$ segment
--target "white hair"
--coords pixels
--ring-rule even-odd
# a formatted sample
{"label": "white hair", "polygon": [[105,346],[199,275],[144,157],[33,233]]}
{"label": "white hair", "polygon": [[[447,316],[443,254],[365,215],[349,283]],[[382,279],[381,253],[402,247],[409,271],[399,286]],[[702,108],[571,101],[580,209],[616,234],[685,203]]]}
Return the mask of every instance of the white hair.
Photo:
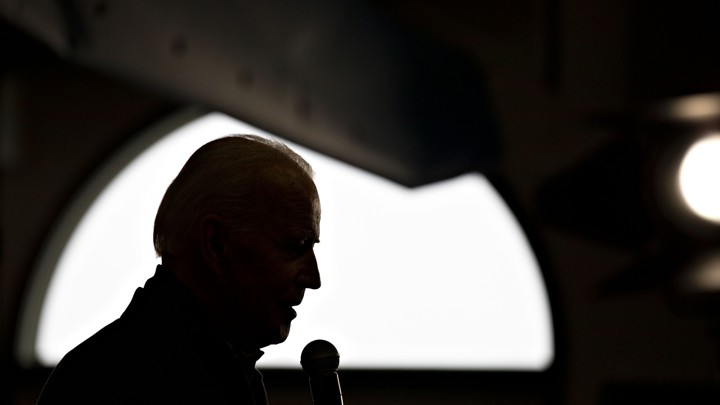
{"label": "white hair", "polygon": [[313,177],[312,168],[306,161],[283,143],[253,135],[232,135],[209,142],[194,152],[168,188],[159,207],[154,224],[154,244],[157,255],[163,257],[176,254],[185,247],[193,230],[206,214],[216,214],[228,220],[234,231],[249,230],[253,218],[257,218],[264,205],[258,193],[268,180],[268,169],[277,167],[288,168],[309,178]]}

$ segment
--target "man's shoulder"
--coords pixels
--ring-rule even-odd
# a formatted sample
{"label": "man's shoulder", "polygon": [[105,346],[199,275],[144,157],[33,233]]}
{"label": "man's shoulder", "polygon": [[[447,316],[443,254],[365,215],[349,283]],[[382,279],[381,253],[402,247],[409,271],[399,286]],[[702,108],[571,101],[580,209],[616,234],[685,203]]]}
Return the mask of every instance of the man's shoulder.
{"label": "man's shoulder", "polygon": [[65,370],[86,370],[90,372],[89,378],[102,378],[96,373],[91,370],[117,369],[128,363],[136,362],[140,358],[144,356],[144,345],[140,344],[136,331],[128,327],[126,320],[117,319],[100,330],[67,353],[56,367],[56,371]]}
{"label": "man's shoulder", "polygon": [[177,354],[163,354],[164,347],[156,342],[164,340],[160,337],[153,337],[153,332],[149,330],[144,331],[138,330],[126,319],[121,318],[109,324],[67,353],[54,369],[43,390],[40,404],[47,403],[62,403],[66,400],[82,402],[82,398],[124,398],[133,402],[142,396],[152,396],[152,387],[163,384],[163,377],[171,365],[165,364],[165,360]]}

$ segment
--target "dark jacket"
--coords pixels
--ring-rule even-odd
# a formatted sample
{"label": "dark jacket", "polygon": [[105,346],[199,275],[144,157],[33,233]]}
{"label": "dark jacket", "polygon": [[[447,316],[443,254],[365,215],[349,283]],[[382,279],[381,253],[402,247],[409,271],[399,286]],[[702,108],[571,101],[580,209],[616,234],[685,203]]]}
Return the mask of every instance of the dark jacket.
{"label": "dark jacket", "polygon": [[217,333],[190,294],[169,271],[159,266],[156,272],[143,287],[137,289],[130,304],[121,317],[104,328],[68,353],[57,366],[48,380],[38,401],[39,405],[66,404],[267,404],[261,375],[255,368],[255,362],[263,352],[247,355],[236,351]]}

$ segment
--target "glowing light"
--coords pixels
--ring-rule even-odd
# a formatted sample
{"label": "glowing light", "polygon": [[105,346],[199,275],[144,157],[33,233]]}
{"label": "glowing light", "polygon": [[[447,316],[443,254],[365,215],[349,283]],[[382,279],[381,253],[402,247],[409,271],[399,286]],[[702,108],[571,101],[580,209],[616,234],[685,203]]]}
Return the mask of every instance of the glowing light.
{"label": "glowing light", "polygon": [[707,220],[720,223],[720,134],[714,134],[700,140],[691,146],[684,157],[680,167],[678,177],[679,185],[683,199],[696,215]]}
{"label": "glowing light", "polygon": [[[321,243],[316,250],[324,287],[316,291],[308,291],[288,340],[281,345],[267,348],[259,367],[297,367],[304,344],[319,337],[333,342],[343,354],[343,368],[503,369],[541,370],[551,365],[554,354],[552,323],[548,298],[538,265],[521,228],[499,195],[483,176],[472,173],[449,181],[410,190],[299,146],[288,144],[314,166],[323,211]],[[36,353],[42,364],[53,365],[71,348],[121,314],[136,288],[153,274],[156,262],[152,242],[152,223],[163,192],[189,156],[199,146],[216,137],[232,133],[271,135],[221,114],[209,114],[177,130],[141,153],[106,187],[80,221],[66,245],[49,285],[38,327]]]}
{"label": "glowing light", "polygon": [[720,112],[720,95],[716,93],[701,94],[690,96],[680,98],[669,102],[663,106],[663,110],[666,115],[673,118],[688,120],[692,120],[716,117]]}
{"label": "glowing light", "polygon": [[693,269],[686,275],[682,281],[685,288],[691,292],[715,292],[720,291],[720,252],[715,252],[708,255],[701,260],[697,262]]}

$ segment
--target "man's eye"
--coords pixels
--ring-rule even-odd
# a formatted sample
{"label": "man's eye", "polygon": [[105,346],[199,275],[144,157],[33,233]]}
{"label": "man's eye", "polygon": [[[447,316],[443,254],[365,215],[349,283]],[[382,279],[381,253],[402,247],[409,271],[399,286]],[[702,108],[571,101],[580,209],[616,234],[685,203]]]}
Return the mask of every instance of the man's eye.
{"label": "man's eye", "polygon": [[320,241],[314,238],[306,238],[298,241],[296,245],[296,249],[300,252],[304,253],[312,249],[314,245]]}
{"label": "man's eye", "polygon": [[311,250],[316,242],[314,239],[307,238],[299,242],[299,249],[304,250],[304,251]]}
{"label": "man's eye", "polygon": [[293,255],[300,256],[311,250],[317,241],[313,239],[309,238],[308,239],[304,239],[297,241],[293,243],[289,246],[289,250]]}

